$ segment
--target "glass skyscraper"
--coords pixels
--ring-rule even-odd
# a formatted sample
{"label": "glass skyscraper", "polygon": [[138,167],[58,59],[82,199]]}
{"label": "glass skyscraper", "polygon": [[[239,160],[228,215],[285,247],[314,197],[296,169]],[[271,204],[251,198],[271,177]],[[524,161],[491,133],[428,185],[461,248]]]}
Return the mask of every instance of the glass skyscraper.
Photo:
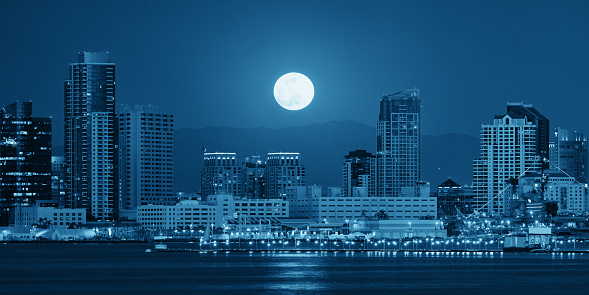
{"label": "glass skyscraper", "polygon": [[14,215],[14,209],[21,205],[25,206],[33,204],[37,200],[52,200],[51,185],[51,118],[38,118],[32,116],[32,102],[15,102],[0,110],[0,115],[2,122],[0,130],[0,225],[7,225],[13,223]]}
{"label": "glass skyscraper", "polygon": [[379,119],[377,123],[377,170],[376,193],[377,197],[400,197],[402,187],[415,187],[420,179],[421,149],[421,102],[418,89],[412,89],[403,91],[390,95],[385,95],[380,102],[380,108]]}

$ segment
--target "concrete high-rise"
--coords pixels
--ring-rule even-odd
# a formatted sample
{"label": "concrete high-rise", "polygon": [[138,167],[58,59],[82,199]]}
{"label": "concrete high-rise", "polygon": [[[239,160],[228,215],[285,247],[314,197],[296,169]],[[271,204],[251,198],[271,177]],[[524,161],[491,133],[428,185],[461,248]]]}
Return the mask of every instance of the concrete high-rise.
{"label": "concrete high-rise", "polygon": [[342,165],[342,196],[347,197],[354,197],[358,196],[369,197],[375,197],[376,157],[372,154],[362,150],[350,151],[349,154],[345,156],[344,162]]}
{"label": "concrete high-rise", "polygon": [[551,147],[550,154],[550,169],[559,169],[563,171],[567,174],[575,178],[576,181],[583,183],[587,183],[589,173],[588,168],[588,138],[585,134],[560,128],[556,128],[554,132],[554,143]]}
{"label": "concrete high-rise", "polygon": [[224,194],[228,194],[236,197],[240,196],[241,190],[240,182],[241,174],[241,168],[237,161],[237,155],[234,153],[226,153],[222,152],[208,153],[205,152],[203,157],[204,163],[201,174],[201,193],[202,197],[206,197],[210,195]]}
{"label": "concrete high-rise", "polygon": [[51,200],[52,196],[51,191],[51,125],[51,118],[38,118],[32,116],[32,102],[15,102],[0,110],[1,123],[0,132],[0,226],[14,223],[14,209],[33,204],[36,200]]}
{"label": "concrete high-rise", "polygon": [[420,177],[421,151],[421,102],[418,89],[412,89],[403,91],[390,95],[385,95],[380,102],[380,108],[379,119],[377,123],[377,163],[376,196],[381,197],[396,197],[400,196],[402,188],[411,187],[416,187]]}
{"label": "concrete high-rise", "polygon": [[116,217],[118,204],[118,155],[117,146],[118,134],[115,122],[115,64],[110,61],[109,52],[81,52],[78,56],[78,62],[70,64],[69,79],[64,82],[65,94],[65,150],[66,172],[66,206],[72,208],[85,208],[88,213],[89,219],[106,220],[111,220]]}
{"label": "concrete high-rise", "polygon": [[147,105],[136,105],[132,106],[125,106],[118,111],[120,154],[119,166],[120,184],[120,206],[121,214],[125,212],[135,212],[138,206],[151,204],[158,205],[170,205],[174,204],[173,179],[173,115],[165,112],[161,112],[157,106]]}
{"label": "concrete high-rise", "polygon": [[537,171],[541,168],[542,158],[538,153],[537,144],[537,126],[524,115],[511,112],[504,115],[495,116],[493,124],[482,125],[480,133],[480,158],[473,161],[473,191],[475,196],[474,209],[480,213],[503,214],[510,211],[509,205],[510,203],[503,192],[510,179],[516,179],[525,173]]}
{"label": "concrete high-rise", "polygon": [[287,187],[294,186],[306,186],[305,167],[301,161],[299,153],[291,153],[280,152],[276,153],[267,153],[266,180],[266,196],[271,199],[276,198],[286,199]]}

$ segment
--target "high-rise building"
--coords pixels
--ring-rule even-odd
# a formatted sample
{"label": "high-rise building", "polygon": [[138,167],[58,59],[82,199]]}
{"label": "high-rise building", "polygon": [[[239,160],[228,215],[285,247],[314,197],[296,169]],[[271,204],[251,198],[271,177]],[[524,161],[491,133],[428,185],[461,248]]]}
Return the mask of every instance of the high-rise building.
{"label": "high-rise building", "polygon": [[0,110],[0,115],[2,122],[0,129],[0,225],[6,225],[14,223],[14,209],[22,205],[27,206],[38,200],[51,200],[51,118],[38,118],[32,116],[32,102],[15,102]]}
{"label": "high-rise building", "polygon": [[119,161],[120,189],[120,206],[121,212],[127,211],[136,212],[137,206],[150,204],[159,205],[170,205],[174,203],[173,180],[173,115],[159,111],[158,106],[146,105],[137,105],[133,106],[125,106],[118,111],[120,160]]}
{"label": "high-rise building", "polygon": [[421,147],[421,138],[420,134],[421,124],[421,102],[418,89],[412,89],[403,91],[390,95],[385,95],[380,102],[380,108],[379,119],[377,123],[377,167],[376,196],[381,197],[395,197],[400,196],[402,187],[415,187],[420,179]]}
{"label": "high-rise building", "polygon": [[560,169],[569,175],[575,178],[578,182],[587,183],[589,173],[588,156],[588,137],[584,134],[575,131],[571,131],[564,129],[556,128],[554,134],[555,138],[553,144],[551,141],[550,158],[550,169]]}
{"label": "high-rise building", "polygon": [[266,163],[261,160],[260,156],[256,155],[250,157],[246,157],[242,167],[242,178],[241,182],[242,190],[242,197],[249,199],[262,199],[266,198],[266,181],[265,177],[266,169]]}
{"label": "high-rise building", "polygon": [[550,137],[549,120],[530,104],[518,103],[507,103],[507,113],[513,113],[513,114],[526,117],[528,122],[530,122],[536,126],[536,152],[540,157],[540,159],[549,158],[549,145]]}
{"label": "high-rise building", "polygon": [[347,197],[365,196],[375,197],[376,157],[372,154],[362,150],[350,151],[349,154],[345,156],[344,162],[342,165],[342,196]]}
{"label": "high-rise building", "polygon": [[72,208],[87,208],[89,219],[106,220],[111,220],[116,217],[118,204],[118,155],[117,146],[118,134],[115,123],[115,64],[110,61],[109,52],[81,52],[78,56],[78,62],[70,64],[70,70],[69,79],[65,81],[65,150],[66,172],[66,206]]}
{"label": "high-rise building", "polygon": [[301,161],[299,153],[291,153],[280,152],[276,153],[267,153],[266,180],[266,196],[269,198],[277,198],[286,199],[287,187],[292,186],[306,186],[305,167]]}
{"label": "high-rise building", "polygon": [[237,161],[237,157],[235,153],[221,153],[217,152],[213,153],[207,153],[205,152],[203,157],[204,159],[204,163],[201,174],[201,193],[202,197],[206,197],[210,195],[223,194],[228,194],[236,197],[240,196],[241,190],[240,184],[241,168]]}
{"label": "high-rise building", "polygon": [[510,179],[516,179],[526,172],[538,171],[541,167],[542,159],[537,152],[537,139],[536,135],[537,127],[533,122],[527,120],[527,116],[511,112],[504,115],[495,116],[493,124],[483,125],[480,132],[480,158],[473,161],[473,191],[475,196],[474,209],[481,213],[486,212],[490,214],[503,214],[509,210],[504,192],[505,186],[508,185]]}

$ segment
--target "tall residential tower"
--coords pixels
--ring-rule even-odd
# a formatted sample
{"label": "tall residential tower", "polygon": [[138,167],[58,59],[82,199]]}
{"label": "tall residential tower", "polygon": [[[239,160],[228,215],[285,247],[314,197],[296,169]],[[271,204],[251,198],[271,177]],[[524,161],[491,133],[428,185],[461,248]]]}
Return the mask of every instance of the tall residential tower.
{"label": "tall residential tower", "polygon": [[158,205],[170,205],[174,203],[173,196],[173,115],[159,111],[158,106],[146,105],[136,105],[132,106],[125,106],[118,111],[120,154],[119,170],[120,180],[120,206],[121,212],[134,212],[138,206],[151,204]]}
{"label": "tall residential tower", "polygon": [[509,184],[510,179],[517,179],[525,173],[537,171],[541,168],[542,159],[537,150],[537,126],[524,115],[512,112],[506,114],[495,116],[493,124],[482,125],[480,133],[480,158],[473,161],[473,191],[475,196],[474,209],[480,212],[486,212],[490,214],[504,214],[510,211],[510,203],[508,197],[504,190]]}
{"label": "tall residential tower", "polygon": [[107,220],[115,218],[118,199],[117,171],[118,155],[116,150],[118,134],[116,130],[115,117],[115,64],[110,61],[109,52],[81,52],[78,56],[78,62],[70,64],[69,79],[65,81],[65,150],[66,172],[66,206],[73,208],[86,208],[90,219]]}

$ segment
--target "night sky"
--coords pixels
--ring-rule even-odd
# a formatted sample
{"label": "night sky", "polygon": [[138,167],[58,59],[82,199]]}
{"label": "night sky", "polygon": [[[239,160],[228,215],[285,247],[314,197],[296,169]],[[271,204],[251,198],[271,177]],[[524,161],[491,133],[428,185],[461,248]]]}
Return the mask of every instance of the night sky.
{"label": "night sky", "polygon": [[[482,123],[492,123],[493,115],[505,112],[506,102],[530,102],[551,120],[551,126],[587,132],[589,128],[586,116],[589,104],[589,1],[194,1],[1,1],[0,6],[0,108],[16,100],[32,100],[35,115],[54,117],[54,144],[62,145],[63,138],[63,80],[68,79],[68,64],[76,61],[78,51],[109,51],[116,66],[116,104],[157,104],[161,110],[175,113],[176,128],[209,126],[272,127],[298,126],[335,120],[352,120],[375,126],[378,114],[378,102],[383,94],[415,87],[420,88],[424,106],[423,133],[433,135],[454,132],[477,136]],[[273,86],[278,77],[289,72],[300,72],[309,77],[315,85],[315,97],[310,106],[301,111],[285,111],[273,99]]]}

